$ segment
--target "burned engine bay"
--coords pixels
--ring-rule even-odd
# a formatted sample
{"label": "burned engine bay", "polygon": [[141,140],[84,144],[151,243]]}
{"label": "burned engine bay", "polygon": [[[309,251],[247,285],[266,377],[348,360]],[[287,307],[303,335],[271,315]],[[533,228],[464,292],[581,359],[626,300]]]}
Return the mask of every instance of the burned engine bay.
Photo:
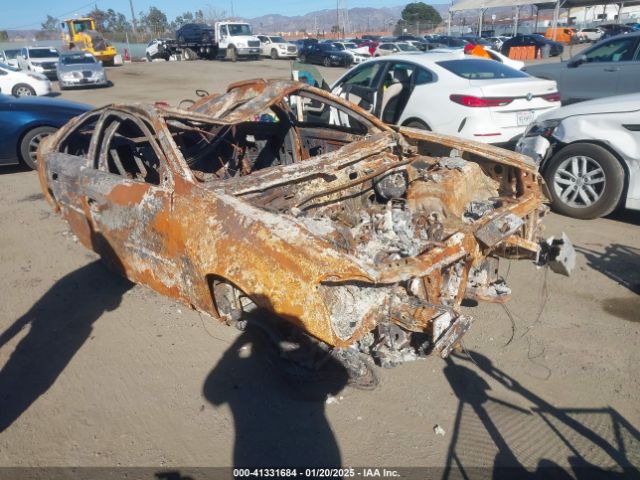
{"label": "burned engine bay", "polygon": [[[317,128],[312,135],[307,134],[298,153],[306,162],[292,164],[296,154],[295,141],[282,134],[275,141],[273,128],[259,155],[241,156],[234,169],[223,168],[224,175],[196,171],[196,176],[211,189],[224,191],[265,210],[292,218],[330,247],[354,258],[375,275],[366,280],[345,282],[327,278],[318,289],[328,308],[334,335],[344,341],[358,340],[352,347],[371,355],[382,366],[391,366],[434,352],[446,357],[470,326],[473,318],[459,314],[462,298],[504,303],[512,293],[498,274],[498,256],[535,259],[538,251],[539,224],[547,209],[543,206],[536,173],[488,160],[472,153],[435,142],[380,134],[365,138]],[[263,157],[266,149],[277,168],[260,171],[258,158]],[[338,155],[316,155],[346,145]]]}

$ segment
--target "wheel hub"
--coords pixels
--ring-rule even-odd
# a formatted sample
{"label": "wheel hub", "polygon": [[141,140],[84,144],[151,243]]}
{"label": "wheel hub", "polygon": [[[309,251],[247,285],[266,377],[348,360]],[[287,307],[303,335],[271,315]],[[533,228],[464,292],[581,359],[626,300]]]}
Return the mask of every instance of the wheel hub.
{"label": "wheel hub", "polygon": [[553,188],[558,198],[567,205],[574,208],[586,208],[592,206],[601,198],[604,193],[606,185],[606,179],[605,172],[597,161],[590,157],[580,155],[567,158],[561,163],[556,171],[553,181]]}

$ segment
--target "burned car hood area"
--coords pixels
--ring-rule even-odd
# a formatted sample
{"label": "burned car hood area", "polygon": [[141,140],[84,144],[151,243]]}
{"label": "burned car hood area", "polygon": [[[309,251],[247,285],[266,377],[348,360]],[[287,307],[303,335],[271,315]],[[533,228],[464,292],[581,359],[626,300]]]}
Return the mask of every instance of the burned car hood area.
{"label": "burned car hood area", "polygon": [[391,128],[358,107],[318,89],[295,82],[255,80],[231,85],[226,94],[203,97],[187,110],[138,105],[105,107],[77,118],[44,142],[38,153],[39,176],[45,196],[65,218],[80,241],[129,278],[230,323],[259,306],[328,346],[363,351],[387,367],[432,352],[446,357],[472,323],[472,318],[459,313],[463,297],[504,303],[511,293],[498,274],[498,257],[556,261],[559,253],[571,263],[569,247],[561,241],[548,242],[540,255],[541,220],[547,211],[536,167],[524,156],[486,145],[407,128]]}

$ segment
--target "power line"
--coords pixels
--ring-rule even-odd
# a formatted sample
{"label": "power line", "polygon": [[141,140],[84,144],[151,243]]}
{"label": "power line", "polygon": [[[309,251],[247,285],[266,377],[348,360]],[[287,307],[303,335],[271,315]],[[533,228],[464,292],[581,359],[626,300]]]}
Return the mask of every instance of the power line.
{"label": "power line", "polygon": [[[84,9],[95,4],[95,0],[88,3],[71,11],[63,13],[56,15],[52,15],[52,17],[57,18],[64,17],[73,13],[75,13],[80,10]],[[32,23],[13,27],[3,28],[3,30],[16,30],[29,27],[34,25],[38,25],[43,22],[34,22]]]}

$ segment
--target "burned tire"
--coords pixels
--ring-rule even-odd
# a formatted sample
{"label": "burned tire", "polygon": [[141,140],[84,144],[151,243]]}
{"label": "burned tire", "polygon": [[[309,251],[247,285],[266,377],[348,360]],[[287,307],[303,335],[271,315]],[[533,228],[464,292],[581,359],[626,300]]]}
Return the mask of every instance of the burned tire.
{"label": "burned tire", "polygon": [[36,94],[35,90],[30,85],[21,83],[14,86],[12,90],[12,95],[17,96],[15,97],[31,96],[35,96]]}
{"label": "burned tire", "polygon": [[42,140],[56,131],[56,128],[48,126],[41,126],[33,129],[27,132],[23,137],[20,143],[20,158],[24,164],[35,170],[37,166],[36,152],[39,145]]}
{"label": "burned tire", "polygon": [[552,208],[559,213],[578,219],[591,219],[607,215],[613,211],[619,204],[624,187],[625,175],[623,167],[614,155],[604,148],[595,144],[580,143],[570,145],[562,149],[551,158],[544,171],[544,178],[548,185],[552,202]]}
{"label": "burned tire", "polygon": [[276,49],[272,49],[270,53],[270,55],[271,59],[276,60],[278,59],[278,53]]}

